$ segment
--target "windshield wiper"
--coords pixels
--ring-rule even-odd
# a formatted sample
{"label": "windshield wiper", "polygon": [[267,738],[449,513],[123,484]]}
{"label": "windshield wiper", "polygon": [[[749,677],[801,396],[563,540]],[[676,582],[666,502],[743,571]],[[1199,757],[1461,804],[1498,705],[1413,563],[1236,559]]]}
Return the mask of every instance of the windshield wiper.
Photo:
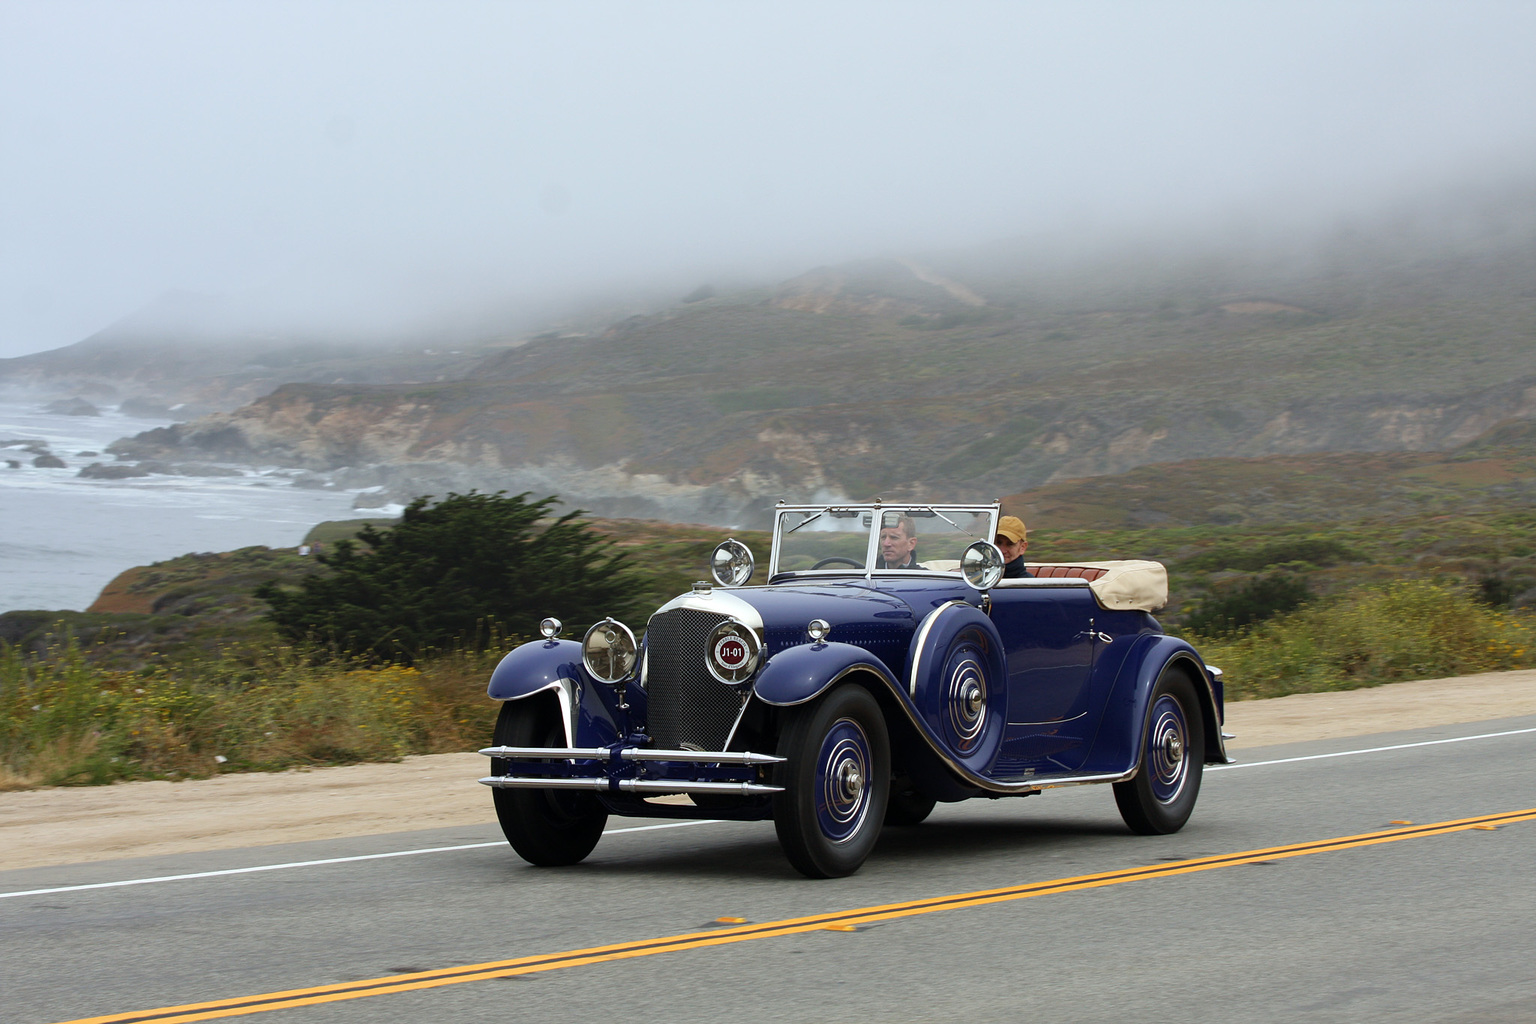
{"label": "windshield wiper", "polygon": [[930,508],[926,509],[928,514],[942,519],[957,530],[973,538],[977,535],[972,534],[967,530],[958,526],[956,522],[937,510]]}
{"label": "windshield wiper", "polygon": [[786,534],[791,534],[799,530],[799,529],[820,518],[826,513],[826,509],[811,516],[787,531]]}

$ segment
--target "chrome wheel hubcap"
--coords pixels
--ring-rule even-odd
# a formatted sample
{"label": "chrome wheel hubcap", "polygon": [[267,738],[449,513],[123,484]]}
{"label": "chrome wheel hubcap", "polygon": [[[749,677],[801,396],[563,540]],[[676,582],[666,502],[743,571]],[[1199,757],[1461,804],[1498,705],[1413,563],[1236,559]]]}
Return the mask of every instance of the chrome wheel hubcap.
{"label": "chrome wheel hubcap", "polygon": [[1188,749],[1188,726],[1182,706],[1172,695],[1164,694],[1154,704],[1149,732],[1146,770],[1152,794],[1161,803],[1169,803],[1180,795],[1189,776]]}
{"label": "chrome wheel hubcap", "polygon": [[822,833],[833,842],[844,842],[858,834],[866,819],[870,801],[870,776],[873,760],[868,737],[858,722],[845,718],[834,723],[823,740],[818,761],[815,798],[817,820]]}

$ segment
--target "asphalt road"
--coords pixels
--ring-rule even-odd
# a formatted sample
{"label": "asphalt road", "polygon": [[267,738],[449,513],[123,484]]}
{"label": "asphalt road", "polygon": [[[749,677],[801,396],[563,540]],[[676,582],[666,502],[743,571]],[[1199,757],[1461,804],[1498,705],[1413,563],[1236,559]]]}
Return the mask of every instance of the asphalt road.
{"label": "asphalt road", "polygon": [[[1013,1020],[1533,1022],[1536,1005],[1536,717],[1245,751],[1246,765],[1208,773],[1193,820],[1174,837],[1133,837],[1121,824],[1108,786],[1059,791],[1027,799],[943,804],[923,827],[889,831],[860,874],[816,883],[797,876],[780,856],[770,824],[711,823],[613,833],[576,869],[532,869],[501,845],[487,803],[486,826],[0,873],[0,1022],[55,1022],[379,979],[623,943],[632,958],[555,956],[520,976],[467,981],[358,997],[224,1018],[267,1022],[661,1020],[672,1022]],[[337,858],[368,859],[68,891],[41,890]],[[997,889],[992,898],[858,916],[860,908]],[[1419,833],[1418,826],[1530,810],[1531,819]],[[1382,832],[1409,837],[1364,845],[1318,842]],[[721,942],[642,943],[706,931]],[[834,916],[798,926],[761,926],[823,913]],[[1511,731],[1515,734],[1426,745],[1427,741]],[[383,859],[373,854],[467,846]],[[1039,893],[1017,887],[1068,879]],[[610,830],[648,823],[613,819]]]}

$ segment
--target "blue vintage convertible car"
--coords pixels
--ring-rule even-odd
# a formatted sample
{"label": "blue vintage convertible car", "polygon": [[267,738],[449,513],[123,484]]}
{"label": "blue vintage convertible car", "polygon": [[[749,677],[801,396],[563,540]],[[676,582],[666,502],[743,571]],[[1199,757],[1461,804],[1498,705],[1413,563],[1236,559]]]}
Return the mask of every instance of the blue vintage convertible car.
{"label": "blue vintage convertible car", "polygon": [[[511,846],[532,864],[557,865],[580,862],[597,844],[609,814],[772,821],[789,862],[810,877],[853,873],[869,855],[883,826],[917,825],[939,800],[1030,795],[1061,786],[1111,782],[1122,818],[1138,834],[1171,833],[1181,828],[1194,808],[1205,763],[1224,763],[1222,678],[1187,642],[1165,634],[1151,614],[1166,600],[1166,574],[1156,562],[1131,561],[1029,566],[1035,578],[1003,578],[1002,555],[993,544],[998,505],[845,504],[777,506],[766,585],[748,586],[756,565],[747,546],[729,539],[712,554],[713,584],[701,583],[652,614],[642,640],[612,618],[592,626],[581,641],[563,640],[557,619],[540,624],[545,638],[515,648],[494,670],[488,694],[503,703],[489,755],[496,813]],[[882,569],[882,537],[917,542],[906,569]]]}

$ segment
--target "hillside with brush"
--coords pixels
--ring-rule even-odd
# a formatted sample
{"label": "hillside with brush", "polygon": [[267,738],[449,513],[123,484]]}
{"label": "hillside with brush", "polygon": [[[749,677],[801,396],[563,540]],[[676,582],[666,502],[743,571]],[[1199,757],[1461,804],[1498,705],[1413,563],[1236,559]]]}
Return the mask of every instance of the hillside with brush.
{"label": "hillside with brush", "polygon": [[960,254],[928,262],[881,260],[815,270],[767,291],[709,297],[576,336],[550,335],[486,353],[462,378],[424,384],[288,384],[240,409],[126,439],[113,448],[120,459],[212,459],[302,467],[346,486],[382,486],[393,499],[472,486],[559,491],[602,513],[709,521],[758,521],[771,500],[828,495],[983,499],[1049,483],[1187,459],[1291,453],[1435,451],[1466,443],[1503,421],[1536,415],[1536,221],[1528,195],[1505,217],[1462,218],[1455,231],[1389,224],[1312,242],[1287,260],[1246,251],[1144,251],[1076,258],[1047,268],[1000,253]]}

